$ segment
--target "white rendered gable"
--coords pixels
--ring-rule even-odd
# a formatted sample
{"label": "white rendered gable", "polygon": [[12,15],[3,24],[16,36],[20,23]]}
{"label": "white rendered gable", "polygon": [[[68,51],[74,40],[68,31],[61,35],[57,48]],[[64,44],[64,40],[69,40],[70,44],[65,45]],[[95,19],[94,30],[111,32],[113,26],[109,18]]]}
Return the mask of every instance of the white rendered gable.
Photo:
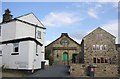
{"label": "white rendered gable", "polygon": [[18,17],[17,18],[17,19],[30,23],[41,27],[45,27],[43,25],[37,18],[33,13],[31,13]]}

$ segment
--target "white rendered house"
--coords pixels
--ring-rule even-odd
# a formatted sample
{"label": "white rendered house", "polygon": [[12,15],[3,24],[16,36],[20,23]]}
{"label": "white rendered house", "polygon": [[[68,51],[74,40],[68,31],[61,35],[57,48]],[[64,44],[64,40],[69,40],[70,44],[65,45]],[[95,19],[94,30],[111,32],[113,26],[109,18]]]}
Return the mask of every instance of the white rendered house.
{"label": "white rendered house", "polygon": [[6,11],[5,9],[5,14],[3,16],[3,21],[0,25],[1,27],[1,31],[2,43],[1,41],[2,49],[2,66],[3,64],[4,68],[13,69],[22,69],[26,70],[39,69],[41,68],[41,62],[44,61],[45,61],[44,56],[44,43],[45,29],[46,29],[42,23],[38,20],[36,16],[32,13],[27,14],[13,19],[10,18],[12,18],[12,14],[11,16],[10,12],[8,8]]}

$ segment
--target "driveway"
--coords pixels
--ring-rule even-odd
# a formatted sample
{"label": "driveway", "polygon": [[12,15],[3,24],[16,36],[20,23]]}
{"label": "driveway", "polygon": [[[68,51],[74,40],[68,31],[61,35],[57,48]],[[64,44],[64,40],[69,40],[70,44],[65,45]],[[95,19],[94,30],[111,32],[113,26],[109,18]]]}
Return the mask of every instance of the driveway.
{"label": "driveway", "polygon": [[55,65],[47,67],[43,70],[39,70],[34,73],[28,76],[31,77],[64,77],[69,76],[68,71],[69,68],[67,66],[61,65]]}

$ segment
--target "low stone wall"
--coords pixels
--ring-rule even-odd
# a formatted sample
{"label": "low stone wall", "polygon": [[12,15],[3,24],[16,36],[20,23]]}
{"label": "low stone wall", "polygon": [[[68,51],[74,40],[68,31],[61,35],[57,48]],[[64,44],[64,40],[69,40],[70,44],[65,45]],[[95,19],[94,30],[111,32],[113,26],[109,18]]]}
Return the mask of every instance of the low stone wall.
{"label": "low stone wall", "polygon": [[95,76],[114,76],[118,75],[118,66],[117,65],[105,64],[104,65],[98,64],[96,68],[95,69]]}
{"label": "low stone wall", "polygon": [[[117,71],[118,67],[117,65],[105,64],[97,64],[95,69],[95,73],[94,76],[99,76],[97,77],[102,76],[104,77],[109,76],[107,77],[113,76],[111,77],[116,76],[118,75],[118,69]],[[71,64],[70,67],[70,75],[74,77],[79,76],[87,76],[88,70],[87,69],[89,65],[87,64]]]}
{"label": "low stone wall", "polygon": [[70,67],[70,75],[75,77],[76,76],[85,76],[86,72],[86,65],[84,64],[71,64]]}

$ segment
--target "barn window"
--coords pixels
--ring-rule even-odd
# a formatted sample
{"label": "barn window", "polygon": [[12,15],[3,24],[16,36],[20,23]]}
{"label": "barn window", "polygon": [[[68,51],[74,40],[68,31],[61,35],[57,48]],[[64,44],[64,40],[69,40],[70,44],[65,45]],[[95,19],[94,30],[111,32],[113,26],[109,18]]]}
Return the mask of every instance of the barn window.
{"label": "barn window", "polygon": [[96,45],[96,49],[99,50],[100,49],[99,45]]}
{"label": "barn window", "polygon": [[100,50],[103,50],[103,45],[100,45]]}
{"label": "barn window", "polygon": [[57,58],[59,58],[59,55],[57,53]]}
{"label": "barn window", "polygon": [[[105,60],[105,63],[108,63],[107,57]],[[110,62],[111,64],[111,61]]]}
{"label": "barn window", "polygon": [[105,46],[105,50],[107,50],[107,45],[103,45]]}
{"label": "barn window", "polygon": [[96,58],[93,58],[93,63],[96,63]]}
{"label": "barn window", "polygon": [[105,58],[101,57],[101,63],[104,63],[104,59]]}
{"label": "barn window", "polygon": [[102,49],[105,50],[107,50],[107,45],[103,45]]}
{"label": "barn window", "polygon": [[96,50],[96,46],[94,44],[93,46],[93,50]]}
{"label": "barn window", "polygon": [[97,63],[100,63],[100,59],[98,57],[97,59]]}

